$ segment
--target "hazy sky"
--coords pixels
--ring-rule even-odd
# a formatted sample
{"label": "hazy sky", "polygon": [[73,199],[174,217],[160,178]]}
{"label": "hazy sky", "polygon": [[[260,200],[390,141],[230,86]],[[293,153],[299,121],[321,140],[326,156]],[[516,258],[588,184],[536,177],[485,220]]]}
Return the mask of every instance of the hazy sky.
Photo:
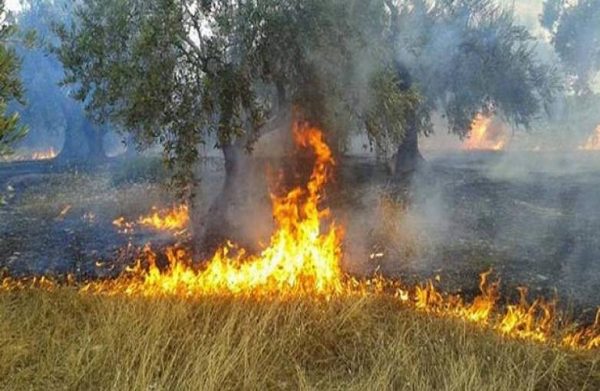
{"label": "hazy sky", "polygon": [[11,10],[18,10],[20,7],[19,0],[7,0],[6,3],[8,9]]}

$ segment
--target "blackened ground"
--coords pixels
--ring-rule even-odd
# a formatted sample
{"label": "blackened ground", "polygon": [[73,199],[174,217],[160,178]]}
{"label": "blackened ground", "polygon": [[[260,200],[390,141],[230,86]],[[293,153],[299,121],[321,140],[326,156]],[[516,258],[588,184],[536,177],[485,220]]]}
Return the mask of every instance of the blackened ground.
{"label": "blackened ground", "polygon": [[[566,156],[547,154],[525,154],[457,153],[430,157],[425,168],[409,186],[391,183],[384,165],[369,159],[348,158],[340,163],[341,171],[326,201],[347,230],[345,267],[352,272],[366,274],[376,271],[412,282],[441,276],[440,286],[449,291],[476,295],[479,273],[491,269],[502,282],[504,297],[515,299],[518,286],[528,286],[533,295],[558,296],[563,306],[591,316],[600,302],[600,154],[582,154]],[[121,215],[132,221],[151,210],[151,206],[168,206],[175,201],[160,182],[165,178],[148,175],[145,169],[126,167],[132,163],[112,162],[98,169],[80,171],[43,163],[0,166],[0,194],[4,194],[8,204],[0,208],[0,268],[14,275],[73,273],[83,278],[115,275],[133,260],[145,243],[152,242],[157,249],[177,242],[180,238],[145,230],[136,230],[134,234],[120,234],[111,222]],[[215,159],[201,186],[206,198],[220,190],[220,164]],[[381,196],[393,201],[381,210]]]}
{"label": "blackened ground", "polygon": [[[559,154],[511,153],[458,153],[430,156],[427,168],[416,177],[408,188],[386,183],[382,172],[373,171],[364,161],[356,165],[363,174],[362,199],[369,199],[370,183],[376,178],[380,188],[398,200],[409,199],[411,206],[407,208],[405,224],[399,227],[406,239],[404,245],[409,249],[417,247],[416,251],[399,251],[382,242],[377,236],[369,244],[372,252],[384,255],[371,261],[369,270],[377,269],[385,274],[400,276],[406,280],[415,281],[442,276],[441,285],[450,291],[462,291],[469,296],[478,293],[478,273],[491,269],[502,282],[504,298],[518,299],[517,286],[529,287],[530,296],[558,297],[562,306],[578,312],[586,310],[591,317],[600,303],[600,154],[588,153]],[[394,242],[384,235],[383,242]]]}
{"label": "blackened ground", "polygon": [[156,180],[131,180],[123,175],[123,171],[134,171],[137,176],[138,171],[128,167],[129,163],[115,161],[101,166],[77,168],[45,162],[35,162],[0,165],[0,192],[5,204],[0,206],[0,271],[13,276],[47,275],[58,276],[72,274],[80,278],[106,277],[118,274],[125,267],[133,262],[145,244],[151,242],[158,247],[173,243],[178,239],[160,233],[139,229],[127,234],[122,233],[111,223],[121,215],[130,221],[136,221],[140,216],[148,213],[153,206],[169,205],[173,200]]}

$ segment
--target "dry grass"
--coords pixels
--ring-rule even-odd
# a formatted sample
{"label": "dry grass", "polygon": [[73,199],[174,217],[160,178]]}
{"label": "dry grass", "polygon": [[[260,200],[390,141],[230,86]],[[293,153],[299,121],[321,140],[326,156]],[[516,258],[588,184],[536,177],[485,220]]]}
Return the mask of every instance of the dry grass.
{"label": "dry grass", "polygon": [[0,389],[12,390],[49,389],[174,390],[271,389],[368,389],[529,390],[600,389],[600,358],[596,352],[578,353],[506,340],[462,322],[436,319],[399,309],[391,300],[380,297],[337,299],[329,303],[301,300],[290,302],[263,302],[226,298],[209,298],[194,302],[172,299],[150,300],[83,295],[66,288],[59,288],[52,292],[37,290],[0,293]]}

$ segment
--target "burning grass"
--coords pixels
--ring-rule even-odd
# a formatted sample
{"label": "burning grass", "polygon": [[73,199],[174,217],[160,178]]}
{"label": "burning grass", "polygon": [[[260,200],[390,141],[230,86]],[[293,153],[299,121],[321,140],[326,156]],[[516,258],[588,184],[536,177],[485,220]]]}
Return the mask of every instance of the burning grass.
{"label": "burning grass", "polygon": [[275,230],[270,242],[257,254],[250,254],[232,244],[225,244],[212,259],[196,263],[184,248],[167,249],[167,262],[159,265],[157,254],[148,249],[137,265],[116,279],[60,284],[43,279],[32,282],[5,279],[0,290],[0,326],[2,349],[0,376],[8,388],[87,388],[148,389],[297,388],[532,389],[597,388],[600,384],[597,349],[600,344],[600,316],[587,328],[574,328],[555,312],[555,302],[539,300],[528,302],[525,290],[519,302],[504,306],[499,297],[499,284],[486,273],[481,276],[480,294],[472,300],[438,291],[433,282],[408,287],[384,278],[358,281],[344,275],[341,269],[343,231],[331,219],[329,209],[322,206],[323,190],[334,162],[319,130],[301,126],[294,129],[298,147],[311,149],[315,156],[315,166],[306,187],[298,187],[280,195],[272,195]]}
{"label": "burning grass", "polygon": [[300,299],[260,301],[249,299],[214,296],[199,300],[160,298],[152,299],[82,295],[69,288],[60,288],[50,292],[41,289],[0,293],[0,389],[179,389],[478,389],[483,390],[526,389],[598,389],[600,385],[599,356],[591,352],[575,353],[540,345],[501,340],[495,334],[461,321],[436,318],[405,310],[388,296],[339,297],[329,301]]}

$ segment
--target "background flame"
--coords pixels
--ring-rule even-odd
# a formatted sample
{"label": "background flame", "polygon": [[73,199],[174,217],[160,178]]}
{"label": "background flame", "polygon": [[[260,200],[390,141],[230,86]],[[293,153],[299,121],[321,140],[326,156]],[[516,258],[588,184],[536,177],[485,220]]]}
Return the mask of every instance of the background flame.
{"label": "background flame", "polygon": [[467,150],[485,150],[496,151],[503,150],[507,143],[507,139],[503,129],[494,125],[493,117],[484,116],[483,114],[478,114],[473,121],[470,134],[463,144],[463,148]]}
{"label": "background flame", "polygon": [[598,125],[596,129],[594,134],[590,136],[586,142],[586,143],[579,147],[580,150],[587,151],[600,151],[600,125]]}

